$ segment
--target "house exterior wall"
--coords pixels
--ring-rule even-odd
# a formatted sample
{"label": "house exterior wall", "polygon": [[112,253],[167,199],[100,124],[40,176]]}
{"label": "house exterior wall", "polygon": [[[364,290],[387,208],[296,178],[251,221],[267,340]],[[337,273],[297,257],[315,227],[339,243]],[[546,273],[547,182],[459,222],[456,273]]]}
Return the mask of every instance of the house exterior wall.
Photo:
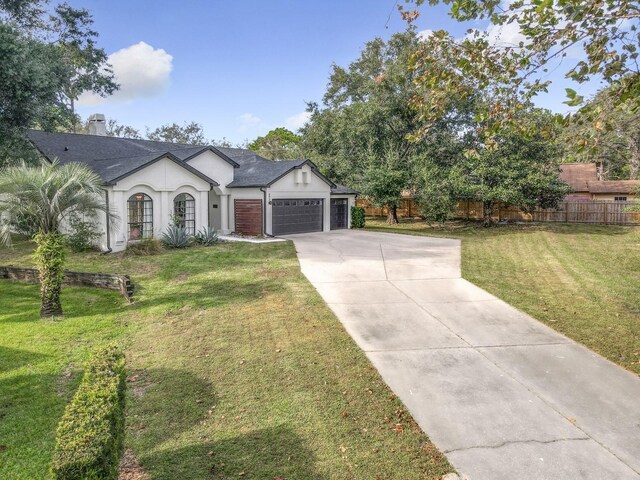
{"label": "house exterior wall", "polygon": [[592,193],[592,200],[611,201],[615,201],[615,197],[627,197],[627,200],[630,201],[636,199],[636,194],[630,193],[621,193],[617,194],[611,193]]}
{"label": "house exterior wall", "polygon": [[[209,192],[211,188],[209,183],[168,159],[163,159],[123,179],[113,186],[108,188],[110,205],[118,219],[111,229],[111,250],[116,251],[124,250],[128,241],[128,214],[127,201],[133,194],[140,193],[148,195],[152,201],[153,237],[158,239],[171,223],[173,212],[173,203],[176,196],[182,193],[189,193],[195,200],[195,227],[196,231],[209,224]],[[103,249],[107,249],[106,233],[100,242]],[[103,220],[102,229],[106,232],[106,228]]]}
{"label": "house exterior wall", "polygon": [[330,209],[331,187],[324,180],[314,173],[309,165],[304,165],[300,168],[292,171],[271,185],[267,191],[267,207],[266,232],[271,235],[272,233],[272,215],[271,200],[275,199],[298,198],[304,198],[323,199],[323,231],[330,231]]}
{"label": "house exterior wall", "polygon": [[234,168],[231,164],[219,157],[211,151],[208,150],[189,160],[187,163],[191,166],[210,178],[216,181],[220,186],[215,188],[221,193],[229,194],[228,189],[225,187],[234,180]]}

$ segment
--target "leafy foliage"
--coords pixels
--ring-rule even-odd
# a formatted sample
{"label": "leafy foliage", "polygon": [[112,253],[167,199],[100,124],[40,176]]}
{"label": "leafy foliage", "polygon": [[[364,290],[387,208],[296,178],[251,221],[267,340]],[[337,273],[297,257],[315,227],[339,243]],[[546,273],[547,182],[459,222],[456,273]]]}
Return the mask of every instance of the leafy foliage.
{"label": "leafy foliage", "polygon": [[604,178],[613,180],[622,179],[640,179],[640,117],[634,107],[634,102],[630,100],[623,102],[616,102],[615,87],[610,87],[601,91],[574,115],[569,120],[563,136],[566,158],[571,161],[598,162],[602,168],[601,173]]}
{"label": "leafy foliage", "polygon": [[166,246],[172,248],[185,248],[191,245],[191,240],[184,227],[172,223],[162,235],[162,243]]}
{"label": "leafy foliage", "polygon": [[44,0],[8,0],[0,2],[0,103],[0,165],[8,163],[11,158],[33,161],[38,157],[22,136],[24,128],[38,127],[49,131],[74,128],[77,121],[74,103],[82,92],[90,91],[103,96],[111,94],[118,87],[108,64],[106,53],[96,45],[97,33],[90,28],[94,20],[86,9],[74,9],[64,2],[50,9]]}
{"label": "leafy foliage", "polygon": [[21,33],[13,26],[5,23],[0,19],[0,90],[0,161],[0,167],[9,162],[10,154],[15,158],[31,159],[32,153],[22,137],[22,128],[36,124],[49,125],[58,100],[57,96],[64,82],[64,75],[60,70],[61,54],[53,45],[40,42]]}
{"label": "leafy foliage", "polygon": [[81,215],[74,213],[68,217],[68,225],[69,233],[65,234],[65,239],[67,244],[73,252],[83,252],[96,249],[96,242],[101,236],[100,232],[97,230],[95,222],[85,220]]}
{"label": "leafy foliage", "polygon": [[193,236],[193,241],[197,244],[208,246],[212,245],[219,242],[220,240],[215,230],[209,226],[204,226]]}
{"label": "leafy foliage", "polygon": [[283,127],[279,127],[270,131],[264,136],[260,136],[248,145],[248,149],[252,150],[262,156],[273,160],[300,159],[305,158],[302,149],[302,137]]}
{"label": "leafy foliage", "polygon": [[41,293],[41,309],[40,313],[41,317],[50,317],[61,316],[63,313],[60,298],[63,276],[63,271],[65,256],[65,241],[63,237],[56,232],[40,232],[35,235],[34,240],[37,246],[34,254],[34,258],[39,274]]}
{"label": "leafy foliage", "polygon": [[79,163],[69,163],[61,165],[55,161],[51,163],[43,162],[40,167],[31,167],[24,164],[0,170],[0,212],[5,214],[11,221],[17,216],[22,215],[35,220],[37,230],[43,233],[59,233],[62,220],[73,214],[96,215],[102,211],[113,221],[114,215],[108,208],[103,198],[102,181],[87,165]]}
{"label": "leafy foliage", "polygon": [[162,244],[159,240],[152,238],[145,238],[137,242],[132,242],[127,245],[125,252],[126,255],[141,256],[149,256],[158,254],[162,252],[163,248]]}
{"label": "leafy foliage", "polygon": [[124,449],[125,393],[126,387],[125,356],[114,344],[95,351],[90,358],[80,385],[59,423],[56,435],[56,444],[52,464],[53,478],[63,480],[117,480],[119,461]]}
{"label": "leafy foliage", "polygon": [[[638,54],[640,9],[637,3],[620,0],[558,1],[514,2],[466,0],[428,0],[430,5],[444,3],[450,6],[450,15],[458,21],[488,20],[496,27],[517,26],[524,39],[516,45],[508,45],[492,42],[489,33],[471,29],[462,41],[455,38],[445,31],[436,31],[422,42],[415,57],[416,85],[430,94],[417,96],[413,103],[421,114],[432,121],[441,117],[446,111],[451,98],[464,98],[481,91],[491,101],[483,115],[493,120],[484,126],[495,133],[505,124],[517,125],[516,113],[524,106],[530,106],[533,98],[549,86],[548,71],[561,67],[566,68],[566,77],[582,84],[597,76],[609,84],[615,84],[614,105],[631,100],[635,107],[640,106],[640,72],[637,61]],[[581,49],[584,57],[565,67],[568,49]],[[578,106],[584,99],[569,88],[567,105]],[[403,16],[410,24],[421,12],[406,10],[401,6]],[[423,0],[414,0],[417,6],[427,3]]]}
{"label": "leafy foliage", "polygon": [[375,203],[389,207],[391,221],[396,221],[395,208],[408,181],[413,164],[425,145],[411,142],[408,135],[421,127],[421,119],[409,105],[409,100],[416,94],[413,81],[414,75],[409,66],[409,61],[418,46],[419,38],[413,29],[406,32],[395,34],[386,42],[379,38],[367,43],[359,58],[347,68],[334,65],[329,84],[323,99],[323,109],[314,103],[309,105],[311,116],[310,122],[302,129],[304,149],[329,177],[341,183],[358,188]]}
{"label": "leafy foliage", "polygon": [[202,126],[198,123],[193,121],[182,126],[176,123],[163,125],[151,131],[147,130],[147,138],[150,140],[175,143],[197,145],[201,145],[207,143],[204,134]]}
{"label": "leafy foliage", "polygon": [[365,228],[365,208],[358,206],[352,206],[351,209],[351,228]]}

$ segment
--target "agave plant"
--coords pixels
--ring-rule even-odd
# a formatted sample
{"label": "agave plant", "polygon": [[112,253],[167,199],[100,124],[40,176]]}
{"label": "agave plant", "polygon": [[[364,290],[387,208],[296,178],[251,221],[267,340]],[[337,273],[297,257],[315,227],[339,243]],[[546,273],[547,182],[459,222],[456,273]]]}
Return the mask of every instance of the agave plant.
{"label": "agave plant", "polygon": [[172,248],[185,248],[190,245],[191,241],[184,227],[177,225],[173,224],[168,227],[167,231],[162,234],[162,243],[166,246]]}
{"label": "agave plant", "polygon": [[199,244],[208,246],[219,242],[218,236],[215,230],[209,226],[205,226],[194,235],[194,241]]}

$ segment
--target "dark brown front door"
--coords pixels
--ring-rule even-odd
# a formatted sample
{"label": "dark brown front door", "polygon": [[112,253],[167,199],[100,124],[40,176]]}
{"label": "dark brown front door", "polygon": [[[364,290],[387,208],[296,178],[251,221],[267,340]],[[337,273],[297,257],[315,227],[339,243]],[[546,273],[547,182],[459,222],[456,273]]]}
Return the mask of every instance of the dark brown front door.
{"label": "dark brown front door", "polygon": [[251,236],[263,235],[263,221],[262,200],[256,199],[234,199],[235,223],[235,232],[239,234]]}

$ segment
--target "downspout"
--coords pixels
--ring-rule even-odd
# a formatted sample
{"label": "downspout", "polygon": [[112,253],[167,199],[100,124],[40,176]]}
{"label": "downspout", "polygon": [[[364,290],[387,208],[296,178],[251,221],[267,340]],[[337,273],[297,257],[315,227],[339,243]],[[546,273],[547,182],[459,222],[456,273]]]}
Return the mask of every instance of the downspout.
{"label": "downspout", "polygon": [[260,187],[260,191],[262,191],[264,200],[263,201],[264,206],[263,211],[263,234],[265,237],[269,237],[273,238],[273,235],[266,233],[266,224],[267,216],[266,212],[267,208],[267,192],[265,188],[266,187]]}
{"label": "downspout", "polygon": [[104,255],[111,253],[112,251],[110,239],[110,225],[111,219],[109,215],[109,191],[105,189],[105,197],[106,209],[105,213],[106,227],[107,250],[101,253]]}

